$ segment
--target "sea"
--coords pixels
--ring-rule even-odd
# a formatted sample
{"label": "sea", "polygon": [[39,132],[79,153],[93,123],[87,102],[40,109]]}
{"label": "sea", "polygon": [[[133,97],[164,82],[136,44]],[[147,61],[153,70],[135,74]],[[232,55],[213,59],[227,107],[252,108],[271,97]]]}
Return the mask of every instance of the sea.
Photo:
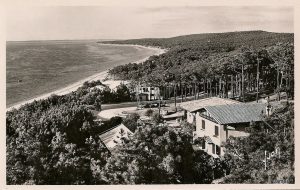
{"label": "sea", "polygon": [[6,106],[9,107],[19,103],[62,88],[79,81],[90,76],[114,67],[120,65],[138,61],[156,53],[154,49],[132,46],[103,45],[96,40],[67,40],[65,41],[17,41],[6,42]]}

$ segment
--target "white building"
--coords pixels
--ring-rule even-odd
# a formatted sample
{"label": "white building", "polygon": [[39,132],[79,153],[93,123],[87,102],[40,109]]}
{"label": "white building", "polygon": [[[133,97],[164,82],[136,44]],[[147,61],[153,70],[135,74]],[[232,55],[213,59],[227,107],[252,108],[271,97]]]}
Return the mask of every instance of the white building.
{"label": "white building", "polygon": [[222,145],[230,136],[237,137],[246,136],[250,134],[245,129],[250,126],[250,122],[256,122],[262,120],[262,115],[266,113],[266,108],[267,104],[261,103],[250,103],[248,104],[242,103],[240,104],[217,105],[215,106],[206,106],[195,112],[196,124],[196,130],[194,133],[194,139],[200,138],[202,141],[200,148],[205,151],[209,154],[215,157],[222,156],[224,155],[224,147]]}
{"label": "white building", "polygon": [[140,101],[145,101],[158,100],[160,97],[160,91],[158,87],[139,86],[136,89],[136,93]]}

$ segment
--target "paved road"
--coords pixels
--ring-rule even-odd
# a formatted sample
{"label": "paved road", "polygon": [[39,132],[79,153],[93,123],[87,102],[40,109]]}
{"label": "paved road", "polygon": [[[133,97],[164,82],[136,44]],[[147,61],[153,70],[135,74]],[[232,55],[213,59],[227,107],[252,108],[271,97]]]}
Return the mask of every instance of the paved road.
{"label": "paved road", "polygon": [[[102,107],[102,110],[114,109],[119,108],[132,107],[137,106],[137,102],[123,102],[125,103],[111,104],[102,104],[101,109]],[[185,101],[185,98],[183,98],[183,101],[181,101],[181,97],[177,97],[177,103],[194,100],[194,96],[189,96],[191,97],[187,97]],[[174,98],[172,98],[168,100],[164,100],[162,101],[167,103],[165,104],[170,104],[174,103]],[[200,95],[198,99],[202,99],[205,98],[205,95]],[[147,103],[145,100],[144,103]],[[148,101],[149,103],[152,101]]]}

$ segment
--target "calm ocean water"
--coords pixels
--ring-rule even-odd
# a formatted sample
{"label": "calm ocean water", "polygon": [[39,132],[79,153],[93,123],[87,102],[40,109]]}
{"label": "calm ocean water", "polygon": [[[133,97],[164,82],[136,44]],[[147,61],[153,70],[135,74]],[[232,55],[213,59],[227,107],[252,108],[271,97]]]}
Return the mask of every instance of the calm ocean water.
{"label": "calm ocean water", "polygon": [[130,46],[114,46],[97,44],[96,41],[39,41],[35,42],[7,42],[6,47],[7,51],[6,56],[6,83],[7,107],[22,101],[30,99],[42,94],[51,92],[64,87],[94,74],[104,71],[117,65],[124,64],[142,59],[155,53],[154,50],[150,50],[145,48],[138,48]]}

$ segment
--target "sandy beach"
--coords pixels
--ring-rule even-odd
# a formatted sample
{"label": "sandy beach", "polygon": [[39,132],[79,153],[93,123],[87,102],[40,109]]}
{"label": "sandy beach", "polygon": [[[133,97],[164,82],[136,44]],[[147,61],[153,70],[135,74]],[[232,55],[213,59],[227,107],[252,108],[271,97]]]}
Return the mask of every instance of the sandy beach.
{"label": "sandy beach", "polygon": [[[16,104],[5,109],[7,111],[11,110],[15,108],[16,109],[20,108],[22,105],[33,102],[33,101],[38,100],[45,99],[49,97],[54,94],[57,95],[64,95],[72,92],[78,89],[78,87],[82,86],[83,83],[87,81],[92,81],[99,80],[112,89],[116,88],[122,81],[118,80],[110,80],[112,79],[104,80],[107,78],[108,74],[108,70],[101,72],[91,76],[78,81],[65,87],[36,97],[29,100],[23,101]],[[137,48],[146,48],[150,49],[155,50],[156,53],[152,55],[159,55],[166,52],[167,50],[159,48],[153,47],[149,47],[138,45],[133,45],[113,44],[102,44],[102,42],[101,45],[120,46],[129,46]],[[141,63],[148,59],[151,56],[149,56],[142,59],[135,61],[137,63]],[[128,64],[125,61],[124,64]]]}

